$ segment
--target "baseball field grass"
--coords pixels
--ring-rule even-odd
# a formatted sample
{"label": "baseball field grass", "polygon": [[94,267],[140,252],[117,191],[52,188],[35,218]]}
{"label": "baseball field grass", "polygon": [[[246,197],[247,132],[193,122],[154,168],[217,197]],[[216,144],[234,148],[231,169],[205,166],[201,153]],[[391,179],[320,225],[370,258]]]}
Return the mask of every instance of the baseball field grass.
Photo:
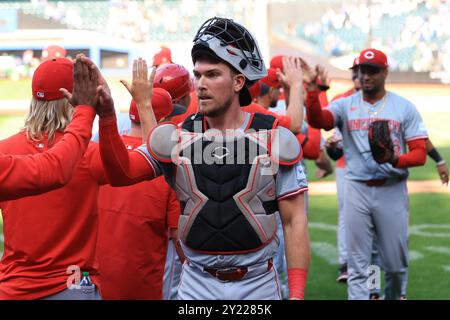
{"label": "baseball field grass", "polygon": [[[450,233],[449,196],[444,194],[424,194],[410,195],[410,260],[407,299],[450,299]],[[336,228],[337,220],[337,201],[335,196],[310,196],[309,232],[312,250],[312,257],[306,293],[307,299],[346,299],[346,285],[336,282],[338,265],[337,254]]]}

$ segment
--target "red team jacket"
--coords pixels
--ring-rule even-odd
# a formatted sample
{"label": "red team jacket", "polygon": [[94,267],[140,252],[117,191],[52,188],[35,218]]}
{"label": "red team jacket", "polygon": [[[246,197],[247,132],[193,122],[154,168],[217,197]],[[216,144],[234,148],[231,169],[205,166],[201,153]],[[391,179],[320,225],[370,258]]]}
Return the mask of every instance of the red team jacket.
{"label": "red team jacket", "polygon": [[38,194],[61,187],[71,179],[73,171],[77,168],[91,137],[91,132],[92,122],[95,116],[95,112],[93,108],[89,106],[77,106],[71,122],[67,128],[61,142],[46,153],[40,153],[33,155],[21,156],[6,154],[0,148],[0,201],[5,201]]}
{"label": "red team jacket", "polygon": [[[59,189],[40,195],[0,203],[4,224],[4,254],[0,263],[0,299],[37,299],[55,294],[67,288],[67,280],[71,274],[67,274],[68,268],[75,265],[83,271],[88,271],[94,281],[98,286],[98,266],[95,260],[95,249],[97,238],[98,219],[97,208],[97,199],[99,184],[105,183],[102,165],[97,144],[91,142],[72,178],[67,185]],[[25,133],[18,133],[5,140],[0,141],[0,150],[6,153],[18,155],[38,154],[50,148],[45,138],[38,142],[28,142]],[[52,145],[62,138],[63,134],[58,132]],[[26,176],[28,171],[23,171],[21,175]],[[19,175],[15,178],[20,179]]]}
{"label": "red team jacket", "polygon": [[[162,284],[168,241],[168,228],[177,228],[180,211],[180,206],[175,193],[161,176],[151,181],[141,182],[131,186],[115,188],[108,185],[101,188],[99,196],[99,232],[97,254],[101,272],[102,294],[102,299],[162,299]],[[121,137],[128,150],[133,150],[142,144],[142,138],[128,136]]]}

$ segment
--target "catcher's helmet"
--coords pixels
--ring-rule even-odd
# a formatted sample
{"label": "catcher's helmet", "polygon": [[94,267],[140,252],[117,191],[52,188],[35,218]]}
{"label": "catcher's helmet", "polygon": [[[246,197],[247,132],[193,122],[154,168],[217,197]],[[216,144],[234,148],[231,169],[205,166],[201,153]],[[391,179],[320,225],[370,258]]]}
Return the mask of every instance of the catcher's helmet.
{"label": "catcher's helmet", "polygon": [[199,29],[194,39],[194,45],[192,49],[191,54],[194,64],[198,58],[203,55],[208,55],[227,63],[236,70],[244,75],[246,79],[246,83],[240,93],[239,99],[242,107],[251,103],[251,97],[249,93],[248,88],[258,80],[266,76],[267,71],[256,40],[246,28],[230,19],[215,17],[207,20]]}
{"label": "catcher's helmet", "polygon": [[187,69],[180,65],[176,64],[166,64],[159,67],[156,71],[154,82],[154,88],[162,88],[169,92],[172,97],[172,101],[175,102],[179,101],[182,98],[190,94],[191,88],[191,82],[190,75]]}

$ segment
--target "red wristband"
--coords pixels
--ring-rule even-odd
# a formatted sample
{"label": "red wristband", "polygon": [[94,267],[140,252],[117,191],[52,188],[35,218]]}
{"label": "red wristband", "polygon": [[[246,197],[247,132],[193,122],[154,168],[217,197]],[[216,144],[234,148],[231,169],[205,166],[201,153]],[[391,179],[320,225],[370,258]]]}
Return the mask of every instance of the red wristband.
{"label": "red wristband", "polygon": [[291,268],[287,270],[289,271],[288,272],[289,297],[292,298],[304,299],[304,295],[306,283],[307,278],[308,270],[300,268]]}

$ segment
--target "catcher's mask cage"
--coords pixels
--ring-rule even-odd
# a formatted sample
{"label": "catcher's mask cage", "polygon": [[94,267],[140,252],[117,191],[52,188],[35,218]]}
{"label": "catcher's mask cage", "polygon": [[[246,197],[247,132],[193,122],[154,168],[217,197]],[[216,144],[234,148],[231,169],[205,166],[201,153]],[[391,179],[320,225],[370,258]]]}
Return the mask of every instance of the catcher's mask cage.
{"label": "catcher's mask cage", "polygon": [[251,97],[249,93],[248,88],[258,80],[266,76],[267,71],[256,40],[246,28],[230,19],[215,17],[207,20],[203,24],[199,29],[194,39],[194,45],[191,53],[194,64],[200,55],[208,55],[225,62],[244,75],[246,79],[245,85],[241,91],[239,99],[242,107],[251,103]]}

